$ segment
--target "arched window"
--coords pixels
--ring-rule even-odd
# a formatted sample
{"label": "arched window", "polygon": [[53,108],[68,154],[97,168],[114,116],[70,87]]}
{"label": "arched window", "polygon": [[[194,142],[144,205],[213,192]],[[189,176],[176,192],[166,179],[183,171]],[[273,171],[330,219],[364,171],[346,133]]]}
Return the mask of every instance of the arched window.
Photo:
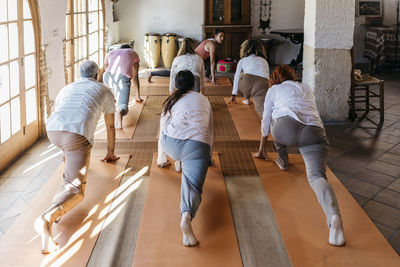
{"label": "arched window", "polygon": [[68,0],[68,3],[66,17],[66,55],[65,62],[67,74],[67,83],[73,82],[78,76],[78,70],[81,62],[88,59],[92,60],[99,64],[99,68],[101,68],[103,64],[104,54],[104,25],[103,2],[102,0]]}
{"label": "arched window", "polygon": [[[14,154],[14,156],[23,150],[37,139],[39,135],[38,117],[37,62],[37,48],[35,28],[36,22],[32,17],[30,2],[29,0],[0,0],[0,141],[2,153],[0,153],[0,167],[3,166],[2,162],[6,161]],[[2,154],[7,152],[7,155]]]}

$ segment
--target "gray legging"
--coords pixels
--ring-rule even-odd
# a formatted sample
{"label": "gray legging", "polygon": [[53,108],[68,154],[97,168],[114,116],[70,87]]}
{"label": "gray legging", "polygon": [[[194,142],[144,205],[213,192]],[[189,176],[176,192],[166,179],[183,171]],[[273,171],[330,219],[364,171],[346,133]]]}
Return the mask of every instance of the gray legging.
{"label": "gray legging", "polygon": [[239,91],[246,99],[253,98],[254,106],[257,113],[262,118],[263,114],[265,98],[269,87],[268,84],[268,79],[256,75],[248,74],[241,73],[238,84]]}
{"label": "gray legging", "polygon": [[205,143],[193,140],[186,140],[176,139],[162,134],[161,140],[161,144],[164,150],[169,156],[175,160],[178,160],[182,162],[182,173],[181,192],[180,213],[187,212],[191,213],[192,218],[194,217],[199,207],[201,200],[202,189],[210,161],[210,146]]}
{"label": "gray legging", "polygon": [[117,112],[119,112],[123,115],[127,114],[129,109],[128,107],[130,92],[131,82],[131,78],[128,77],[122,74],[113,74],[109,72],[105,72],[103,76],[103,80],[106,85],[112,89],[117,102]]}
{"label": "gray legging", "polygon": [[326,216],[328,226],[330,226],[331,217],[334,215],[340,215],[339,207],[336,196],[331,186],[327,181],[326,172],[326,168],[329,145],[324,129],[320,127],[307,125],[303,124],[288,116],[285,116],[272,121],[271,127],[271,133],[274,139],[274,145],[278,155],[278,159],[286,168],[288,164],[288,154],[285,146],[298,146],[305,163],[308,181],[311,187],[314,191],[321,206]]}

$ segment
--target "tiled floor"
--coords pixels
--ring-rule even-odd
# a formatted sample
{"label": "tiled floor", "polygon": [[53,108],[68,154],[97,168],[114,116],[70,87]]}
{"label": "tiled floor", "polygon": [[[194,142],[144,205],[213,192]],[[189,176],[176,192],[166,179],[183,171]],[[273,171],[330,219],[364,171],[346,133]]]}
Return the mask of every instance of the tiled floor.
{"label": "tiled floor", "polygon": [[[385,82],[385,122],[381,131],[377,132],[373,129],[364,129],[360,127],[371,127],[370,123],[364,121],[359,124],[329,125],[326,128],[331,145],[329,160],[329,165],[338,177],[359,203],[400,255],[400,83],[399,74],[386,74],[380,76]],[[41,139],[8,169],[0,175],[0,237],[4,233],[38,192],[42,186],[60,164],[61,160],[60,152],[45,139]],[[240,141],[240,147],[236,132],[231,132],[234,127],[225,107],[221,96],[210,96],[209,98],[213,105],[214,112],[221,115],[220,123],[216,119],[216,149],[226,152],[221,156],[222,165],[225,176],[236,175],[257,175],[254,165],[248,152],[257,148],[257,142],[246,142]],[[133,161],[142,161],[147,164],[156,148],[155,137],[159,110],[163,96],[152,96],[147,102],[132,143],[117,142],[117,151],[135,150],[136,157],[140,151],[143,158],[131,158],[132,164],[136,166]],[[94,150],[103,149],[105,142],[94,145]],[[377,115],[371,113],[371,118],[377,119]],[[232,165],[231,162],[240,162]]]}

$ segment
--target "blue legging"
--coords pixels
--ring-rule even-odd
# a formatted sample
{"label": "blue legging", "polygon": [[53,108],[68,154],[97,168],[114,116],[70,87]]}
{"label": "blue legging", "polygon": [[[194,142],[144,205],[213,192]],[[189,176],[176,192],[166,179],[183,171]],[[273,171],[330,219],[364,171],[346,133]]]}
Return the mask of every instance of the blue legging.
{"label": "blue legging", "polygon": [[180,210],[181,214],[184,212],[190,212],[193,219],[199,207],[201,200],[202,189],[208,168],[211,159],[210,154],[210,146],[205,143],[193,140],[184,140],[172,138],[162,134],[161,139],[161,144],[164,150],[169,156],[175,160],[178,160],[182,162],[182,171],[181,194]]}
{"label": "blue legging", "polygon": [[103,80],[106,85],[112,89],[117,102],[117,112],[121,112],[122,116],[127,114],[129,109],[128,107],[130,92],[131,82],[131,78],[128,77],[122,74],[113,74],[109,72],[105,72],[103,76]]}

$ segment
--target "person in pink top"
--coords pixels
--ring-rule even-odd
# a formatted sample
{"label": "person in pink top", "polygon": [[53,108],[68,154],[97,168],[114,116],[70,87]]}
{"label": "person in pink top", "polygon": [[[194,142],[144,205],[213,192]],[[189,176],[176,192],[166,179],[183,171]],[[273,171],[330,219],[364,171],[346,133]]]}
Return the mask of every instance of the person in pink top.
{"label": "person in pink top", "polygon": [[218,28],[215,28],[213,38],[207,39],[201,42],[195,50],[196,54],[198,55],[203,59],[205,67],[206,74],[205,76],[209,78],[212,81],[213,85],[217,85],[215,77],[215,69],[217,60],[216,53],[215,55],[217,44],[221,44],[223,42],[225,33],[222,29]]}
{"label": "person in pink top", "polygon": [[140,87],[138,75],[139,67],[139,62],[140,60],[138,54],[132,49],[130,45],[126,44],[117,49],[113,50],[108,53],[105,58],[105,64],[104,69],[106,70],[103,77],[103,82],[111,88],[112,88],[116,99],[117,105],[115,120],[115,129],[122,129],[122,117],[128,113],[128,107],[131,84],[131,80],[133,80],[134,87],[136,95],[136,102],[141,102],[140,93]]}

